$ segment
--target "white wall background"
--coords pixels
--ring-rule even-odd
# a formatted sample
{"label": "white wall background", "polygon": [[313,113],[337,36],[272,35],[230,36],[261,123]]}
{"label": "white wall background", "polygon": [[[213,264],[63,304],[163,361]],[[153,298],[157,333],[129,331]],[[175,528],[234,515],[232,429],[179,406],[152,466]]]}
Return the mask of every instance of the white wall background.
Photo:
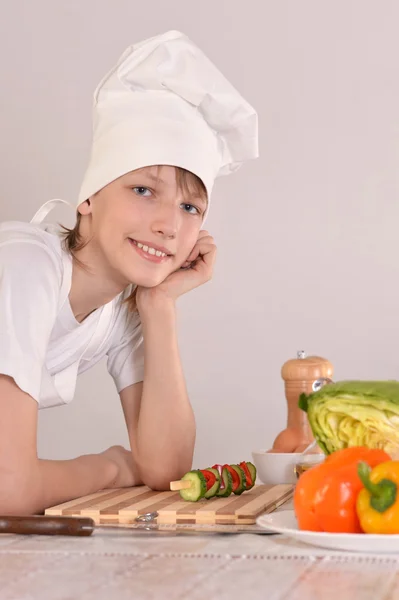
{"label": "white wall background", "polygon": [[[214,281],[180,300],[180,340],[187,381],[198,424],[195,466],[250,459],[250,449],[269,446],[286,421],[286,407],[280,368],[299,348],[327,357],[335,366],[335,378],[397,378],[399,373],[398,261],[399,185],[399,3],[394,0],[375,1],[365,0],[216,0],[150,0],[146,2],[81,0],[15,0],[4,4],[0,26],[0,149],[1,155],[0,220],[29,220],[41,203],[54,196],[74,202],[86,163],[90,142],[91,95],[97,83],[129,44],[170,29],[180,29],[198,43],[259,112],[261,158],[217,184],[207,226],[220,246]],[[40,413],[39,452],[42,457],[63,458],[103,449],[114,443],[128,443],[119,400],[103,363],[81,377],[73,404]],[[71,225],[71,215],[61,208],[53,217]]]}

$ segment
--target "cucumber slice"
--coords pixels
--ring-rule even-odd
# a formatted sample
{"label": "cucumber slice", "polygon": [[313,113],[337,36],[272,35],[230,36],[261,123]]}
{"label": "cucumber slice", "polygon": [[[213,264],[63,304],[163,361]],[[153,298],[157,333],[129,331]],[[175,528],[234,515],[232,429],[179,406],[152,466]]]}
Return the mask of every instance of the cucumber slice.
{"label": "cucumber slice", "polygon": [[[247,491],[251,489],[255,484],[255,482],[252,477],[253,471],[250,470],[246,461],[239,462],[239,466],[243,469],[245,475],[246,481],[246,489]],[[250,464],[251,464],[253,469],[255,469],[255,478],[256,476],[256,470],[254,466],[251,462]]]}
{"label": "cucumber slice", "polygon": [[246,478],[244,470],[238,465],[236,464],[232,464],[231,467],[238,475],[239,479],[239,483],[238,487],[234,490],[233,490],[235,495],[241,495],[246,489]]}
{"label": "cucumber slice", "polygon": [[207,468],[206,470],[210,471],[211,472],[215,475],[216,479],[215,484],[206,492],[204,498],[208,499],[216,495],[219,490],[220,486],[220,475],[218,470],[214,468]]}
{"label": "cucumber slice", "polygon": [[252,489],[252,487],[254,487],[256,479],[257,473],[257,472],[256,468],[254,464],[250,462],[246,462],[247,467],[251,475],[252,483],[251,487],[247,489]]}
{"label": "cucumber slice", "polygon": [[194,470],[187,473],[182,477],[182,481],[191,481],[191,487],[189,488],[180,490],[180,495],[182,499],[186,501],[190,501],[194,502],[199,500],[205,495],[206,491],[206,480],[203,474],[198,470]]}
{"label": "cucumber slice", "polygon": [[232,492],[233,483],[231,475],[228,470],[224,467],[222,470],[222,476],[225,488],[221,489],[219,487],[219,491],[216,494],[217,497],[229,497]]}

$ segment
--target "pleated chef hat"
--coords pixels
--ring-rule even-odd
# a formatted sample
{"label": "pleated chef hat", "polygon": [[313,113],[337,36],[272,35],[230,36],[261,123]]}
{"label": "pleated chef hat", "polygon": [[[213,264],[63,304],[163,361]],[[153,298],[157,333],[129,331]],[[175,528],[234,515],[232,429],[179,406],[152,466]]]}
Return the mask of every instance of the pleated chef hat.
{"label": "pleated chef hat", "polygon": [[79,194],[78,205],[119,177],[135,169],[155,165],[168,165],[182,167],[192,172],[202,180],[210,197],[215,178],[235,171],[244,161],[258,157],[258,123],[257,114],[198,47],[183,34],[177,31],[170,31],[131,46],[124,52],[115,66],[103,79],[94,92],[93,115],[93,138],[90,159]]}

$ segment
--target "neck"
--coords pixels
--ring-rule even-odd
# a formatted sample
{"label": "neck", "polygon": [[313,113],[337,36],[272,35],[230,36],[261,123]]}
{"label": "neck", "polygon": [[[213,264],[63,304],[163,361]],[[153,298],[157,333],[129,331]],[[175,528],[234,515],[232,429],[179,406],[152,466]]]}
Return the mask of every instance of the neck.
{"label": "neck", "polygon": [[[128,283],[119,281],[112,277],[108,269],[90,249],[90,243],[75,254],[73,261],[71,289],[69,295],[70,304],[74,315],[77,321],[81,322],[91,313],[95,310],[108,303],[125,289]],[[83,266],[78,263],[81,262]]]}

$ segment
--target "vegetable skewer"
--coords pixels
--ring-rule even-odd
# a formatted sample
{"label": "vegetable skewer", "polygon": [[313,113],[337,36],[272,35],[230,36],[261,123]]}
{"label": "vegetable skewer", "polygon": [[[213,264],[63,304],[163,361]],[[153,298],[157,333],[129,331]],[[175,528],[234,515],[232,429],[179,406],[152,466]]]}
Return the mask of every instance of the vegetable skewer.
{"label": "vegetable skewer", "polygon": [[228,465],[229,464],[221,465],[216,464],[212,467],[205,469],[192,470],[185,474],[181,480],[170,482],[170,490],[175,491],[179,491],[182,499],[186,501],[197,501],[203,498],[208,499],[215,497],[228,497],[232,492],[237,495],[249,490],[255,485],[256,475],[256,467],[250,462],[244,461],[238,464]]}

